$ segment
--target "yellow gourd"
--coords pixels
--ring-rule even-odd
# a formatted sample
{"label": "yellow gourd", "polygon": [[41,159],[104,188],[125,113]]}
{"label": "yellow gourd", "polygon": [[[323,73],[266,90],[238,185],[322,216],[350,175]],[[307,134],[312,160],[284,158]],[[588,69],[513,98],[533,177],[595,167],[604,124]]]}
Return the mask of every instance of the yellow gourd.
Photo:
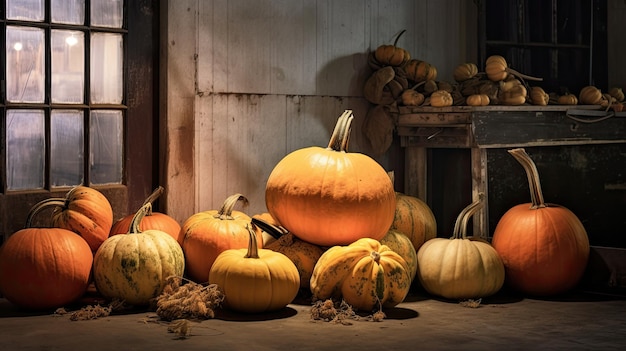
{"label": "yellow gourd", "polygon": [[453,99],[451,95],[448,91],[442,90],[438,90],[434,92],[433,92],[430,97],[430,102],[431,106],[436,107],[444,107],[451,106],[453,103]]}
{"label": "yellow gourd", "polygon": [[466,98],[466,104],[470,106],[485,106],[489,105],[490,101],[490,99],[488,95],[484,94],[472,94]]}

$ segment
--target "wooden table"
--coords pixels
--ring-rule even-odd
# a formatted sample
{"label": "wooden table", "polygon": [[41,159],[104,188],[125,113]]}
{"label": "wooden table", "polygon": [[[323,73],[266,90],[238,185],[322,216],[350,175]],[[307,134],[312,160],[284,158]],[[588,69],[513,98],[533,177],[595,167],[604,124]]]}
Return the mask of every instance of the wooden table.
{"label": "wooden table", "polygon": [[[587,105],[564,106],[558,105],[538,106],[525,105],[521,106],[489,106],[483,107],[455,106],[443,108],[429,107],[399,107],[397,132],[401,139],[401,146],[405,148],[405,185],[404,192],[426,201],[427,197],[427,148],[471,148],[472,199],[476,200],[481,192],[485,194],[485,202],[488,198],[488,187],[487,150],[491,148],[503,148],[621,143],[626,143],[626,112],[607,112],[599,106]],[[489,233],[488,202],[478,214],[473,219],[475,233]]]}

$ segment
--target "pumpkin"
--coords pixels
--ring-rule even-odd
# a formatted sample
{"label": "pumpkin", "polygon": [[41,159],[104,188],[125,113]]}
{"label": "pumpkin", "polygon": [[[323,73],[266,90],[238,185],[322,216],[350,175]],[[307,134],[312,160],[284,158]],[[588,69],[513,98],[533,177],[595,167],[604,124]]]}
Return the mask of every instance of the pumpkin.
{"label": "pumpkin", "polygon": [[143,231],[139,230],[141,221],[151,209],[152,205],[148,201],[133,217],[127,234],[114,235],[105,240],[94,256],[93,272],[94,282],[97,289],[103,296],[112,299],[120,299],[131,305],[146,305],[160,294],[166,284],[167,278],[171,276],[180,276],[184,274],[185,261],[182,249],[177,241],[169,234],[159,230],[151,229]]}
{"label": "pumpkin", "polygon": [[[183,242],[179,238],[181,227],[177,220],[166,214],[150,210],[141,221],[139,230],[144,231],[150,229],[156,229],[167,233],[180,243]],[[132,220],[135,214],[130,214],[116,221],[111,228],[109,236],[128,233]],[[150,196],[146,198],[142,206],[148,203],[153,203],[164,193],[164,188],[159,185]]]}
{"label": "pumpkin", "polygon": [[533,105],[544,106],[548,105],[550,97],[549,94],[546,93],[544,89],[538,86],[535,86],[531,88],[530,95],[530,101],[531,101]]}
{"label": "pumpkin", "polygon": [[482,193],[478,200],[465,208],[457,218],[451,238],[436,238],[428,241],[420,248],[417,254],[418,264],[418,277],[421,285],[428,293],[450,299],[472,299],[490,296],[496,293],[502,288],[505,278],[505,268],[496,250],[487,242],[481,239],[475,239],[467,236],[467,222],[474,213],[482,207]]}
{"label": "pumpkin", "polygon": [[[398,231],[407,236],[410,240],[415,251],[419,249],[424,242],[437,236],[437,225],[435,216],[429,206],[419,198],[405,194],[400,192],[396,192],[396,209],[394,215],[394,219],[390,228],[392,230]],[[395,179],[395,175],[393,171],[389,171],[388,175],[394,184]]]}
{"label": "pumpkin", "polygon": [[500,103],[504,105],[509,105],[513,106],[525,104],[527,97],[527,91],[524,85],[520,84],[516,84],[507,90],[500,91],[499,98]]}
{"label": "pumpkin", "polygon": [[451,106],[453,103],[453,99],[451,95],[448,91],[444,90],[437,90],[430,95],[430,102],[431,106],[436,107],[444,107]]}
{"label": "pumpkin", "polygon": [[322,254],[314,269],[310,283],[313,301],[331,299],[342,299],[355,309],[368,312],[380,307],[394,307],[405,299],[411,285],[410,268],[402,257],[387,246],[374,239],[368,238],[362,238],[347,246],[335,246],[330,248]]}
{"label": "pumpkin", "polygon": [[80,235],[86,240],[93,252],[95,252],[104,240],[108,238],[113,222],[113,210],[108,200],[102,193],[95,189],[81,185],[73,188],[67,193],[65,198],[50,198],[42,201],[34,206],[57,206],[54,211],[52,217],[52,226],[70,230]]}
{"label": "pumpkin", "polygon": [[209,276],[209,283],[217,285],[222,291],[224,295],[223,307],[241,312],[250,313],[270,312],[284,308],[296,297],[300,287],[300,276],[297,268],[293,262],[284,254],[267,249],[258,249],[257,236],[251,222],[247,227],[249,242],[247,249],[228,249],[219,254],[211,268]]}
{"label": "pumpkin", "polygon": [[[246,207],[249,201],[241,194],[237,193],[228,197],[219,210],[210,210],[197,213],[189,217],[183,224],[181,231],[183,243],[182,248],[185,255],[187,273],[190,278],[197,283],[204,283],[208,281],[210,269],[215,260],[220,253],[228,249],[240,249],[248,246],[248,232],[247,227],[252,219],[243,212],[234,210],[234,206],[240,201]],[[258,246],[262,248],[262,240],[258,240]]]}
{"label": "pumpkin", "polygon": [[563,105],[577,105],[578,103],[578,99],[576,95],[570,93],[566,93],[558,97],[557,102],[558,104]]}
{"label": "pumpkin", "polygon": [[505,266],[507,283],[513,288],[526,294],[547,296],[565,292],[576,285],[584,273],[589,255],[590,246],[585,228],[575,214],[565,207],[544,202],[538,172],[535,164],[522,147],[508,151],[523,167],[527,174],[531,195],[531,203],[519,204],[508,210],[499,220],[493,234],[492,244],[501,257]]}
{"label": "pumpkin", "polygon": [[437,76],[437,72],[436,67],[425,61],[416,59],[410,59],[404,67],[406,73],[406,77],[410,80],[417,83],[429,80],[435,80]]}
{"label": "pumpkin", "polygon": [[466,104],[470,106],[486,106],[490,104],[490,99],[488,95],[484,94],[473,94],[466,97]]}
{"label": "pumpkin", "polygon": [[409,274],[412,280],[415,278],[417,270],[417,253],[410,238],[402,232],[391,229],[387,233],[383,238],[379,240],[380,244],[388,246],[392,250],[400,255],[406,262],[409,269]]}
{"label": "pumpkin", "polygon": [[402,104],[406,106],[419,106],[424,102],[425,98],[423,94],[419,92],[414,89],[407,89],[402,93],[401,98]]}
{"label": "pumpkin", "polygon": [[256,234],[263,238],[261,247],[264,247],[269,244],[275,241],[288,232],[288,231],[281,226],[268,212],[255,214],[251,217],[253,222],[256,221],[269,224],[273,227],[278,228],[283,231],[278,232],[271,230],[266,230],[258,225],[256,226],[257,230],[261,232]]}
{"label": "pumpkin", "polygon": [[372,158],[364,154],[347,152],[348,142],[353,115],[351,110],[346,110],[339,118],[327,148],[309,147],[294,151],[283,158],[274,168],[270,174],[266,184],[266,209],[284,227],[302,240],[321,246],[345,245],[364,237],[379,239],[383,237],[393,222],[396,202],[394,188],[385,170]]}
{"label": "pumpkin", "polygon": [[506,79],[511,74],[517,77],[529,80],[541,81],[544,79],[526,75],[519,72],[509,67],[507,62],[505,58],[499,55],[492,55],[487,58],[485,68],[485,72],[488,78],[492,81],[502,81]]}
{"label": "pumpkin", "polygon": [[89,285],[93,258],[91,249],[85,240],[75,233],[69,230],[61,228],[35,228],[31,226],[33,217],[45,206],[38,204],[33,207],[29,213],[25,227],[11,235],[0,248],[0,292],[7,300],[21,308],[32,310],[40,310],[57,308],[76,301],[85,293]]}
{"label": "pumpkin", "polygon": [[478,74],[478,66],[474,63],[463,63],[458,65],[454,70],[453,75],[454,80],[460,83],[472,78]]}
{"label": "pumpkin", "polygon": [[624,101],[625,97],[625,95],[621,87],[614,87],[609,90],[609,94],[613,97],[614,97],[617,102],[621,102]]}
{"label": "pumpkin", "polygon": [[410,58],[410,53],[406,50],[402,48],[397,46],[397,43],[406,30],[402,30],[396,37],[394,41],[393,45],[381,45],[375,50],[374,55],[377,62],[382,65],[394,66],[396,67],[404,65]]}
{"label": "pumpkin", "polygon": [[594,86],[586,86],[582,88],[579,94],[579,101],[581,104],[596,105],[601,105],[605,100],[601,90]]}

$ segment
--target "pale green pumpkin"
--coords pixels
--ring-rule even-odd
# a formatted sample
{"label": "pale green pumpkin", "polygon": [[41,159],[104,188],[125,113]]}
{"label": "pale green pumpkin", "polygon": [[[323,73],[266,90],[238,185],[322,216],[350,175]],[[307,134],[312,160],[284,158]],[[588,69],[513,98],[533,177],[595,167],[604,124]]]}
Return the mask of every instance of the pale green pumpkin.
{"label": "pale green pumpkin", "polygon": [[142,233],[139,229],[139,225],[142,219],[151,209],[151,204],[147,203],[134,216],[128,233],[112,236],[103,242],[94,257],[94,279],[96,287],[101,294],[107,298],[123,300],[132,305],[145,305],[160,294],[169,276],[183,276],[185,264],[183,252],[179,244],[171,235],[159,230],[147,230]]}

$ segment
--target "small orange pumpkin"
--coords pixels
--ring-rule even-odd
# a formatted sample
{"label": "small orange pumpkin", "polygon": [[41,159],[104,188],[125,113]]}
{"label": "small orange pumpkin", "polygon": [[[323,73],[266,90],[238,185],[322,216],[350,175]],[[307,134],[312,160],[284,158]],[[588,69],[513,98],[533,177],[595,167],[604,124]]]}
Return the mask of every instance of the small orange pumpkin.
{"label": "small orange pumpkin", "polygon": [[448,91],[444,90],[437,90],[430,95],[430,105],[434,107],[444,107],[451,106],[453,103],[453,99],[451,95]]}
{"label": "small orange pumpkin", "polygon": [[453,72],[453,76],[454,80],[460,83],[472,78],[478,74],[478,68],[476,64],[472,63],[464,63],[458,65]]}
{"label": "small orange pumpkin", "polygon": [[407,78],[412,81],[417,83],[429,80],[435,80],[437,76],[437,71],[435,67],[429,63],[425,61],[416,59],[411,59],[405,64],[404,68]]}
{"label": "small orange pumpkin", "polygon": [[605,100],[601,90],[594,86],[587,86],[582,88],[579,94],[579,101],[581,104],[596,105],[601,105]]}
{"label": "small orange pumpkin", "polygon": [[533,105],[544,106],[548,105],[550,97],[545,91],[542,87],[537,86],[533,86],[531,89],[530,96],[530,101],[531,101]]}
{"label": "small orange pumpkin", "polygon": [[490,104],[490,99],[488,95],[484,94],[471,94],[473,95],[469,95],[466,99],[466,104],[470,106],[486,106]]}
{"label": "small orange pumpkin", "polygon": [[377,62],[382,65],[394,66],[396,67],[404,65],[410,58],[410,53],[406,50],[402,48],[397,46],[398,41],[402,35],[407,30],[402,30],[396,37],[393,45],[381,45],[375,50],[374,55]]}
{"label": "small orange pumpkin", "polygon": [[530,80],[541,81],[544,79],[526,75],[519,72],[509,67],[507,61],[503,56],[497,55],[492,55],[487,58],[485,68],[485,72],[490,80],[495,81],[502,81],[506,79],[511,74],[520,78]]}
{"label": "small orange pumpkin", "polygon": [[569,93],[565,93],[565,94],[558,97],[557,102],[558,104],[563,105],[577,105],[578,103],[578,99],[576,95]]}

